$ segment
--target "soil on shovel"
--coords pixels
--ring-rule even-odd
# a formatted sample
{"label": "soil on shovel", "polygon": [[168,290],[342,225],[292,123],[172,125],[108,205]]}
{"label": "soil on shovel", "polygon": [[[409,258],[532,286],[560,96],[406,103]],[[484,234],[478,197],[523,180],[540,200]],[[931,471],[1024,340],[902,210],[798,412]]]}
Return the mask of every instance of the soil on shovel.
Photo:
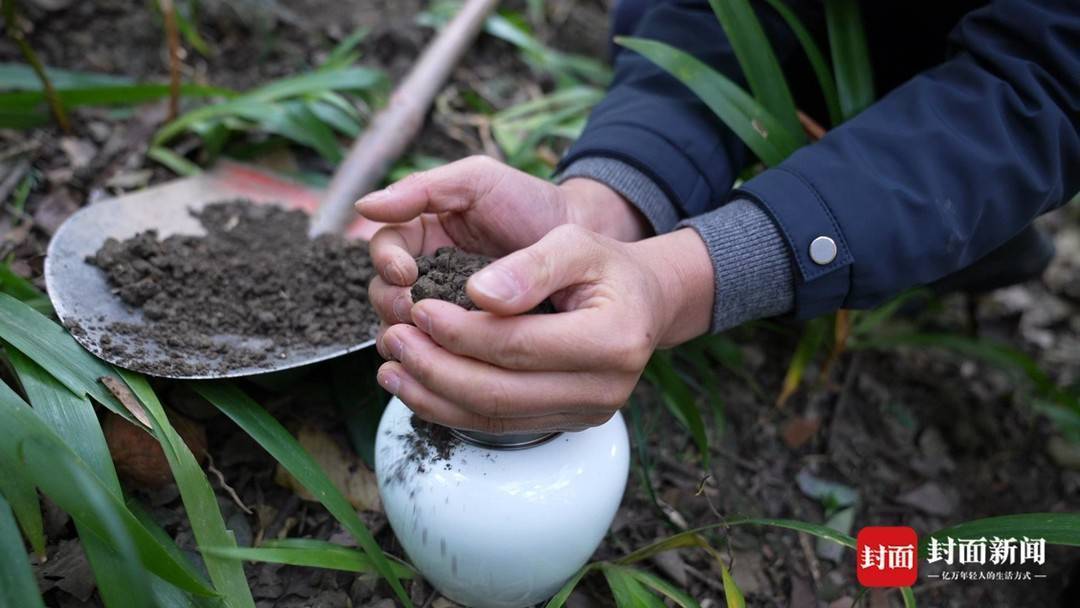
{"label": "soil on shovel", "polygon": [[[367,244],[331,234],[308,238],[308,216],[303,212],[239,200],[211,204],[193,214],[206,230],[205,236],[173,235],[161,240],[155,230],[144,232],[124,241],[109,239],[87,262],[102,269],[119,299],[143,313],[145,323],[111,323],[107,329],[125,340],[102,339],[102,349],[124,367],[166,375],[213,373],[242,367],[267,365],[293,349],[362,343],[375,335],[378,319],[368,301],[366,288],[373,272]],[[223,336],[238,337],[258,347],[239,346],[236,340],[222,341]],[[151,344],[159,348],[164,357],[148,359]],[[206,363],[190,363],[192,357],[205,358]]]}
{"label": "soil on shovel", "polygon": [[[423,299],[438,299],[456,304],[468,310],[480,310],[466,293],[466,283],[473,274],[490,264],[495,259],[482,255],[469,253],[453,247],[441,247],[431,256],[421,256],[416,258],[418,269],[418,278],[411,289],[412,302],[418,302]],[[557,312],[550,301],[545,300],[528,314],[552,313]]]}

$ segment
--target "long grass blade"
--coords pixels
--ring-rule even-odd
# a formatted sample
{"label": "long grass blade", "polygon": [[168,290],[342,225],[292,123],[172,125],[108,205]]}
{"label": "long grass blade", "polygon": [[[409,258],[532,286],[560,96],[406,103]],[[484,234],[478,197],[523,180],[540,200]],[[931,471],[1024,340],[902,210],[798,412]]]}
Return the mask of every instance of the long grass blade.
{"label": "long grass blade", "polygon": [[710,0],[710,5],[726,34],[755,99],[763,105],[789,132],[801,134],[802,130],[797,115],[795,104],[781,67],[758,19],[747,0]]}
{"label": "long grass blade", "polygon": [[35,608],[44,606],[20,536],[8,502],[0,495],[0,606]]}
{"label": "long grass blade", "polygon": [[608,564],[602,564],[601,569],[611,590],[617,608],[664,608],[664,603],[650,592],[629,573],[630,568]]}
{"label": "long grass blade", "polygon": [[722,583],[725,596],[726,608],[745,608],[745,599],[743,594],[735,582],[727,566],[718,560],[721,570]]}
{"label": "long grass blade", "polygon": [[626,570],[629,575],[643,585],[671,600],[678,606],[682,608],[700,608],[699,603],[687,594],[676,587],[667,581],[651,573],[641,570],[627,568]]}
{"label": "long grass blade", "polygon": [[925,556],[927,546],[932,538],[976,538],[989,537],[1043,539],[1049,544],[1071,546],[1080,546],[1080,513],[1063,513],[1031,513],[1000,516],[969,521],[941,529],[926,536],[920,541],[920,555]]}
{"label": "long grass blade", "polygon": [[229,382],[199,382],[193,384],[196,391],[208,401],[223,412],[254,439],[314,496],[324,505],[327,509],[354,537],[371,560],[375,568],[389,583],[402,603],[411,608],[412,604],[399,579],[368,529],[358,516],[348,501],[332,483],[321,468],[288,431],[263,408]]}
{"label": "long grass blade", "polygon": [[131,415],[99,381],[102,376],[116,376],[116,372],[109,366],[86,351],[59,325],[51,321],[26,304],[4,293],[0,293],[0,338],[41,366],[76,395],[88,395],[117,414],[131,420]]}
{"label": "long grass blade", "polygon": [[[140,559],[136,543],[123,518],[126,510],[116,508],[116,497],[90,474],[87,468],[70,452],[57,459],[49,440],[30,436],[19,445],[23,464],[33,467],[42,462],[48,462],[54,476],[61,476],[82,499],[81,508],[90,513],[100,529],[80,537],[96,536],[96,550],[102,553],[95,569],[95,575],[103,574],[109,591],[103,594],[111,606],[134,608],[144,604],[147,598],[152,597],[149,584],[149,579]],[[106,539],[112,550],[111,554],[104,554],[105,546],[99,542]],[[106,564],[114,570],[102,573],[98,569]]]}
{"label": "long grass blade", "polygon": [[[202,548],[203,552],[225,559],[244,561],[261,562],[329,569],[360,573],[376,572],[371,560],[361,551],[327,543],[317,546],[309,546],[291,547],[287,545],[251,548],[245,547],[214,547]],[[393,563],[392,567],[399,578],[408,579],[415,577],[415,572],[405,565]]]}
{"label": "long grass blade", "polygon": [[820,86],[832,126],[840,124],[844,118],[840,108],[836,84],[831,69],[822,52],[813,37],[805,27],[796,14],[781,0],[765,0],[784,20],[795,35],[808,59]]}
{"label": "long grass blade", "polygon": [[38,312],[45,315],[51,315],[53,309],[46,295],[37,289],[31,282],[15,273],[7,263],[0,264],[0,292],[6,293],[25,303]]}
{"label": "long grass blade", "polygon": [[[234,536],[226,527],[214,491],[195,457],[168,419],[163,407],[147,381],[143,376],[122,370],[122,376],[132,392],[144,406],[153,424],[154,433],[160,442],[177,484],[195,537],[200,547],[236,547]],[[233,560],[229,560],[203,553],[204,562],[215,587],[233,608],[254,607],[254,602],[241,564]]]}
{"label": "long grass blade", "polygon": [[827,318],[819,318],[810,321],[806,324],[791,360],[782,383],[781,391],[777,398],[776,403],[777,407],[783,407],[787,401],[800,387],[807,367],[822,346],[827,329]]}
{"label": "long grass blade", "polygon": [[825,7],[828,36],[835,73],[840,107],[844,120],[849,120],[871,104],[874,98],[873,72],[871,66],[860,8],[858,0],[826,0]]}
{"label": "long grass blade", "polygon": [[[20,352],[12,350],[7,355],[35,412],[64,440],[99,478],[105,490],[122,499],[122,492],[100,424],[93,407],[86,398],[74,395],[43,369]],[[132,586],[127,580],[128,573],[137,569],[143,573],[141,564],[126,563],[124,557],[116,552],[108,542],[89,531],[84,524],[76,522],[76,528],[93,571],[99,592],[106,606],[123,608],[139,606],[147,600],[141,589]],[[164,591],[172,586],[153,575],[151,592],[161,605]],[[164,548],[175,547],[171,539],[165,537],[158,540]]]}
{"label": "long grass blade", "polygon": [[804,141],[801,129],[793,131],[786,127],[775,116],[732,81],[691,55],[664,43],[652,40],[619,37],[617,43],[641,54],[671,74],[690,89],[768,166],[775,166],[800,147]]}
{"label": "long grass blade", "polygon": [[693,393],[679,375],[674,366],[670,352],[658,351],[651,359],[644,373],[645,377],[658,388],[665,404],[675,417],[691,434],[701,455],[704,467],[709,467],[709,448],[705,425]]}
{"label": "long grass blade", "polygon": [[[77,476],[99,489],[105,505],[113,512],[128,532],[145,567],[177,586],[197,594],[214,595],[187,561],[175,559],[126,507],[122,500],[107,489],[95,473],[87,467],[63,440],[53,432],[23,400],[5,384],[0,381],[0,427],[5,431],[5,441],[0,442],[0,452],[20,461],[22,470],[36,485],[77,522],[102,539],[109,539],[109,527],[87,503],[84,496],[85,488],[81,489],[70,481],[69,476]],[[18,447],[30,438],[46,446],[35,459],[20,460],[17,452]]]}
{"label": "long grass blade", "polygon": [[591,563],[584,566],[569,580],[564,585],[548,602],[544,608],[562,608],[569,598],[573,591],[584,577],[592,570],[599,566],[597,563]]}
{"label": "long grass blade", "polygon": [[900,590],[901,595],[905,608],[917,608],[917,602],[911,587],[902,587]]}

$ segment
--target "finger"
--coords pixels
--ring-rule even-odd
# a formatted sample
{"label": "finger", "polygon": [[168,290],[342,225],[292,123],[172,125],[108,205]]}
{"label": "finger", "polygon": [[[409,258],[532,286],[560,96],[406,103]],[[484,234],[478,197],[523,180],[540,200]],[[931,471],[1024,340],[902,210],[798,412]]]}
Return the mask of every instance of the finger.
{"label": "finger", "polygon": [[387,284],[381,277],[375,277],[368,286],[368,298],[379,317],[383,322],[389,325],[401,323],[411,323],[411,309],[413,305],[410,288]]}
{"label": "finger", "polygon": [[[402,364],[409,374],[433,393],[485,417],[500,418],[531,417],[558,414],[601,414],[619,408],[629,395],[621,395],[611,381],[611,376],[579,372],[509,371],[472,359],[455,355],[438,346],[425,334],[413,326],[397,325],[388,329],[383,338],[383,348]],[[632,388],[632,380],[625,385]]]}
{"label": "finger", "polygon": [[418,273],[415,258],[421,252],[423,245],[423,222],[419,219],[403,224],[396,224],[384,227],[374,234],[370,242],[369,249],[375,269],[384,280],[393,285],[406,286],[415,282]]}
{"label": "finger", "polygon": [[443,348],[455,354],[481,360],[506,369],[562,371],[611,370],[635,371],[643,368],[651,352],[651,346],[646,335],[638,336],[614,326],[602,311],[587,308],[553,315],[543,314],[503,317],[480,311],[469,311],[450,303],[425,298],[411,308],[412,322]]}
{"label": "finger", "polygon": [[474,156],[429,170],[412,174],[384,189],[366,195],[355,204],[356,210],[363,216],[372,220],[386,222],[406,222],[424,213],[460,212],[466,210],[477,200],[481,198],[499,181],[501,172],[507,168],[490,157]]}
{"label": "finger", "polygon": [[554,229],[532,246],[519,250],[493,262],[469,278],[466,287],[468,295],[482,309],[501,315],[511,315],[525,313],[559,290],[569,286],[593,281],[599,278],[597,270],[597,235],[579,226],[563,225]]}
{"label": "finger", "polygon": [[400,398],[416,415],[427,421],[458,429],[478,431],[495,434],[568,431],[573,432],[604,424],[614,415],[614,411],[592,415],[570,414],[557,414],[542,416],[514,418],[493,418],[484,416],[460,406],[428,389],[409,374],[399,362],[387,362],[380,367],[377,376],[380,386]]}

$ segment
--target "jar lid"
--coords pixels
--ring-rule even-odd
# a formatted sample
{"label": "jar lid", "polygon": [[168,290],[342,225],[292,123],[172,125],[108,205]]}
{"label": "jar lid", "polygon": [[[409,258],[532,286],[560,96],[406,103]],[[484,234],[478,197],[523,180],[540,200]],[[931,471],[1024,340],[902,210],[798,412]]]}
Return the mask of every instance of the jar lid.
{"label": "jar lid", "polygon": [[532,447],[546,442],[561,434],[557,432],[495,434],[476,431],[450,428],[451,433],[466,442],[483,447],[495,449],[522,449]]}

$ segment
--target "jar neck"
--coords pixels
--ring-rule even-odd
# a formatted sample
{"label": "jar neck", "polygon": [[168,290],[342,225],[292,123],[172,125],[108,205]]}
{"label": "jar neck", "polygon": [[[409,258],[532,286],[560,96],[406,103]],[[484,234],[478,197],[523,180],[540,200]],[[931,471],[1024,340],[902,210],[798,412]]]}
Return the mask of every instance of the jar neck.
{"label": "jar neck", "polygon": [[523,449],[546,443],[561,433],[557,432],[531,433],[493,434],[476,431],[450,428],[450,432],[463,441],[485,448],[503,450]]}

